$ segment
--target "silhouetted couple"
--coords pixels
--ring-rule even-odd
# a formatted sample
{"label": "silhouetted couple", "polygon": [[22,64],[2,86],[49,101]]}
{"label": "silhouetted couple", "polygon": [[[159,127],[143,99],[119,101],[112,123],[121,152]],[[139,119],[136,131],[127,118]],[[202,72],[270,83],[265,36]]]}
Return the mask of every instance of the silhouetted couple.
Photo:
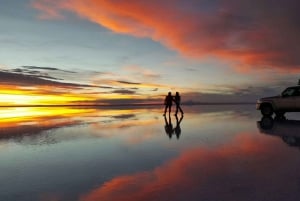
{"label": "silhouetted couple", "polygon": [[176,95],[173,97],[171,93],[172,92],[168,92],[168,94],[165,98],[164,105],[165,103],[165,107],[164,114],[165,116],[168,109],[169,114],[170,116],[172,104],[174,102],[176,105],[176,110],[175,115],[177,115],[179,109],[182,115],[184,114],[180,106],[181,98],[178,91],[177,93],[176,91]]}

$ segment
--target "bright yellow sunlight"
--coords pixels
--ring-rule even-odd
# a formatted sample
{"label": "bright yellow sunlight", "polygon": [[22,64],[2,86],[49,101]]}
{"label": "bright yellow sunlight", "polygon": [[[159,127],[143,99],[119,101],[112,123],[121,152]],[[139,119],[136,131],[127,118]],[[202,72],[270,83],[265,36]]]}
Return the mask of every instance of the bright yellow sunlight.
{"label": "bright yellow sunlight", "polygon": [[[89,104],[98,103],[102,104],[98,100],[102,100],[111,99],[109,100],[118,99],[142,99],[143,97],[139,95],[131,94],[105,94],[97,93],[91,94],[69,93],[71,94],[63,93],[52,93],[48,91],[46,94],[38,89],[35,91],[31,91],[15,89],[10,90],[6,89],[0,89],[0,106],[23,106],[46,105],[72,105]],[[98,102],[94,102],[97,100]]]}
{"label": "bright yellow sunlight", "polygon": [[4,90],[0,90],[0,105],[3,106],[8,106],[29,105],[52,105],[73,104],[77,102],[81,102],[94,100],[94,98],[92,97],[84,97],[80,95],[74,94],[43,94],[31,94],[27,91],[15,90],[7,91],[9,90],[2,91]]}

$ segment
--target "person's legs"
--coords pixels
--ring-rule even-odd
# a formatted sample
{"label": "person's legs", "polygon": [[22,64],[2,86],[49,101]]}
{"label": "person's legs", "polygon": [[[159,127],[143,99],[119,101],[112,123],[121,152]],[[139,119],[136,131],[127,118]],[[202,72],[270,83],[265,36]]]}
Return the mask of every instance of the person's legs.
{"label": "person's legs", "polygon": [[169,107],[169,116],[171,112],[171,105],[167,106]]}
{"label": "person's legs", "polygon": [[184,114],[182,108],[181,109],[180,105],[178,105],[179,109],[182,114]]}
{"label": "person's legs", "polygon": [[165,113],[166,115],[166,113],[168,106],[169,105],[165,105],[164,115]]}
{"label": "person's legs", "polygon": [[179,104],[176,104],[176,110],[175,115],[177,115],[179,106]]}

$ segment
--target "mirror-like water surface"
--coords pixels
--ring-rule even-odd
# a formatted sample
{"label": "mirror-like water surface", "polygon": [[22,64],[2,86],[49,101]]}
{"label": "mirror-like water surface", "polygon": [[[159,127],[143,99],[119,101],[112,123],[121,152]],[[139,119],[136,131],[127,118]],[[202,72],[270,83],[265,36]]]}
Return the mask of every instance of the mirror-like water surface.
{"label": "mirror-like water surface", "polygon": [[164,118],[162,114],[163,108],[136,108],[132,109],[118,108],[0,108],[0,200],[11,201],[21,200],[28,201],[57,201],[74,200],[85,201],[144,200],[231,200],[299,200],[300,194],[300,114],[286,114],[287,119],[278,119],[262,118],[252,105],[246,106],[229,106],[196,106],[184,107],[184,117],[171,115]]}

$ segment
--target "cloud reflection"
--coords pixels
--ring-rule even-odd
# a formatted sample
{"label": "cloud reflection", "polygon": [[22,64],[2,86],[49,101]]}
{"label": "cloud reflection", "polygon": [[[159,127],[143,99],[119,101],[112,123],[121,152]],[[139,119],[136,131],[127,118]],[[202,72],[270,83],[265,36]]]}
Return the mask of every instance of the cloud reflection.
{"label": "cloud reflection", "polygon": [[[276,141],[263,138],[258,141],[254,133],[240,133],[237,137],[227,144],[216,148],[197,148],[184,151],[177,157],[152,170],[129,175],[118,176],[100,186],[80,198],[81,201],[94,201],[99,200],[103,201],[120,200],[129,201],[146,200],[231,200],[234,198],[237,200],[263,200],[266,196],[272,200],[281,196],[284,192],[276,191],[276,189],[288,189],[293,188],[293,184],[288,182],[288,177],[296,172],[285,173],[290,167],[283,164],[281,158],[284,152],[278,156],[278,152],[272,151],[281,149]],[[268,178],[276,178],[277,182],[270,184]],[[270,167],[274,171],[267,171]],[[270,195],[268,192],[275,193]],[[269,163],[265,163],[266,159]]]}

